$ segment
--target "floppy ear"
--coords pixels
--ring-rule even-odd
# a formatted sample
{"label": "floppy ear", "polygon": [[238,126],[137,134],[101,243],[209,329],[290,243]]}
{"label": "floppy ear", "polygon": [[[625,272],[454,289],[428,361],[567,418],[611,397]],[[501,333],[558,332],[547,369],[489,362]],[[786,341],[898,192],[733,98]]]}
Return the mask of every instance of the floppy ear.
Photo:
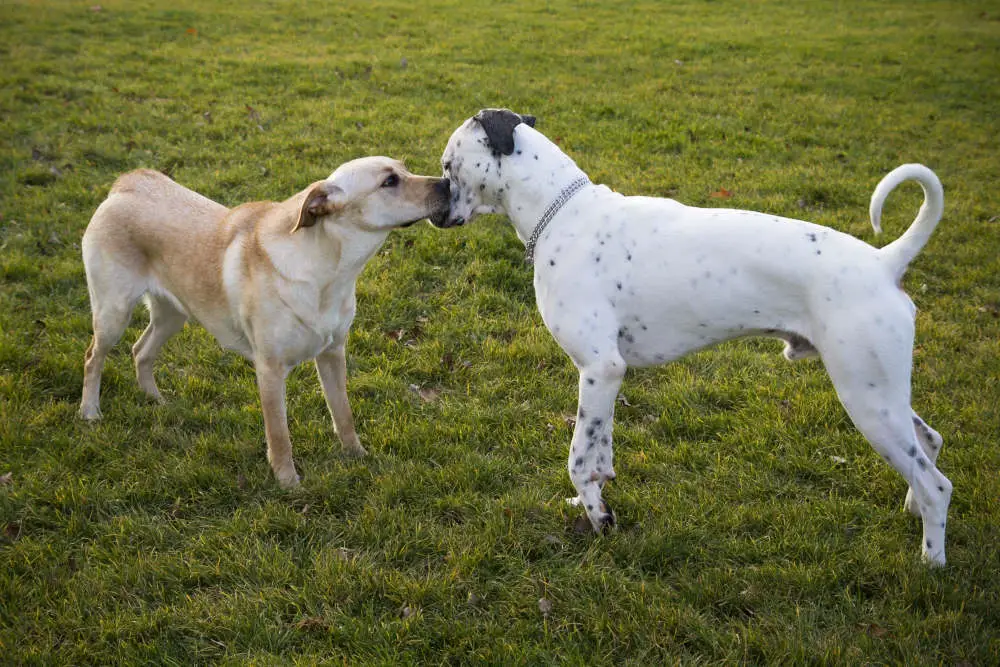
{"label": "floppy ear", "polygon": [[487,135],[488,140],[493,148],[504,155],[511,155],[514,151],[514,145],[513,132],[516,126],[523,122],[533,128],[535,118],[531,116],[523,117],[507,109],[483,109],[473,118],[480,123]]}
{"label": "floppy ear", "polygon": [[291,231],[294,232],[301,228],[314,226],[319,218],[330,214],[342,207],[346,200],[346,195],[340,188],[326,181],[320,181],[310,186],[298,215],[296,223]]}

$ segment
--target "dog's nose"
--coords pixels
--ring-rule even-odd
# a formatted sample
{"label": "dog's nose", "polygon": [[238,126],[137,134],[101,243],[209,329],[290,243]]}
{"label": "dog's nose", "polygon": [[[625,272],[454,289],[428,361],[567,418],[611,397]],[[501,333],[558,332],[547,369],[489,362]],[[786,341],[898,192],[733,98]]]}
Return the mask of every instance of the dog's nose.
{"label": "dog's nose", "polygon": [[439,179],[434,186],[435,190],[440,193],[445,197],[450,197],[450,183],[449,179]]}

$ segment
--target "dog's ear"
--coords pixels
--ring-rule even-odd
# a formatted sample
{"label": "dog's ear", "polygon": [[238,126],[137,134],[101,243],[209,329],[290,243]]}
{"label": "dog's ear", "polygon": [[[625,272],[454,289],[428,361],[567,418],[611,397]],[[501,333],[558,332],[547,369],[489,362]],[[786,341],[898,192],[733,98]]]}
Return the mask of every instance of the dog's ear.
{"label": "dog's ear", "polygon": [[530,127],[534,126],[535,117],[531,116],[522,116],[507,109],[483,109],[474,118],[483,128],[492,147],[504,155],[511,155],[514,151],[514,143],[513,132],[517,125],[524,123]]}
{"label": "dog's ear", "polygon": [[346,194],[337,186],[327,181],[320,181],[310,186],[299,212],[296,223],[291,231],[294,232],[301,228],[313,226],[322,217],[330,214],[343,207],[346,202]]}

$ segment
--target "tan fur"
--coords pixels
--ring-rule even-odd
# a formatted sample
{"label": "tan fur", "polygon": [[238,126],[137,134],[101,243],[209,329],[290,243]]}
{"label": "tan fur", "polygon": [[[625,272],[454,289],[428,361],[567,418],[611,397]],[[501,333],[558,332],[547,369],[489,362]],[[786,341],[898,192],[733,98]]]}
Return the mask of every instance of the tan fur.
{"label": "tan fur", "polygon": [[345,341],[355,312],[355,282],[366,261],[377,251],[391,229],[431,216],[440,218],[448,213],[448,180],[411,175],[400,163],[380,156],[349,161],[323,181],[318,181],[283,202],[253,202],[229,209],[178,184],[163,174],[144,168],[119,177],[95,213],[83,237],[82,248],[93,315],[94,337],[86,352],[81,417],[90,420],[100,418],[100,378],[106,356],[124,332],[138,299],[145,298],[150,310],[150,323],[133,347],[138,383],[147,394],[162,402],[151,368],[161,346],[193,316],[226,347],[239,352],[255,364],[271,465],[282,486],[295,486],[299,479],[293,462],[285,409],[285,379],[292,366],[313,358],[336,429],[348,454],[363,455],[346,394]]}

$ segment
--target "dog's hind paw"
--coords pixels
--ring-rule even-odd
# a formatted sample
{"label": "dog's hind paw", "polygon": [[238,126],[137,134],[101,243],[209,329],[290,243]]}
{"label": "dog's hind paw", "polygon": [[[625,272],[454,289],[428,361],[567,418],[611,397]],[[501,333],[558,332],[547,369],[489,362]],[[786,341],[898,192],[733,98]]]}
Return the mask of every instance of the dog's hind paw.
{"label": "dog's hind paw", "polygon": [[81,406],[81,407],[78,413],[80,418],[87,421],[94,421],[102,419],[102,414],[98,406]]}

